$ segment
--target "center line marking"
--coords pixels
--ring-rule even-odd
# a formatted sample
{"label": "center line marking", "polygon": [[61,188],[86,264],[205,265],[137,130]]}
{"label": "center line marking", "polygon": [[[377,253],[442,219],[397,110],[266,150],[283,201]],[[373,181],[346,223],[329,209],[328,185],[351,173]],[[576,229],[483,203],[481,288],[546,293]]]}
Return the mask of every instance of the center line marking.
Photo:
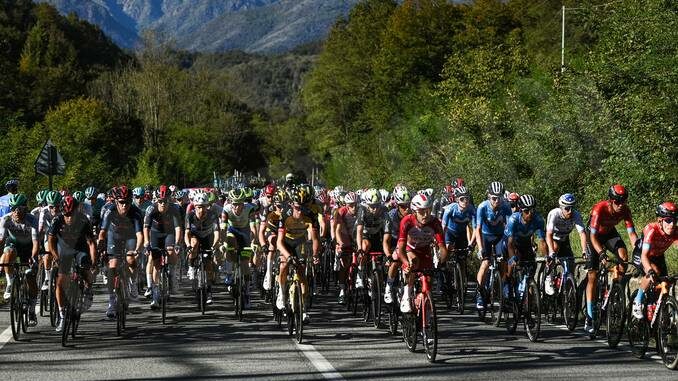
{"label": "center line marking", "polygon": [[344,380],[340,373],[325,359],[323,355],[316,350],[312,345],[306,344],[299,344],[295,342],[296,347],[300,350],[321,374],[325,379],[330,380]]}

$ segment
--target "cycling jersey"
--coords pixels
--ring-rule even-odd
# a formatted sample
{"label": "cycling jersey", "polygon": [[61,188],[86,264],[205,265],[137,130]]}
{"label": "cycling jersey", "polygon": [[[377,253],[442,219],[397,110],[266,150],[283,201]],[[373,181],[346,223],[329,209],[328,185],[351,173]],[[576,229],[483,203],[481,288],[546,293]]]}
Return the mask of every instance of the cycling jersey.
{"label": "cycling jersey", "polygon": [[269,234],[276,233],[282,218],[282,214],[276,211],[271,211],[262,219],[262,223],[266,223],[265,232]]}
{"label": "cycling jersey", "polygon": [[387,210],[383,205],[379,205],[374,212],[370,212],[367,207],[361,207],[358,211],[355,226],[362,225],[363,229],[363,233],[367,236],[382,235],[385,233],[385,225],[388,218]]}
{"label": "cycling jersey", "polygon": [[347,206],[339,208],[336,218],[336,223],[342,225],[342,229],[339,232],[341,238],[345,245],[350,245],[354,242],[356,222],[357,220],[357,212],[352,214]]}
{"label": "cycling jersey", "polygon": [[5,248],[14,247],[23,259],[21,260],[27,260],[27,255],[30,255],[32,250],[33,240],[38,240],[37,223],[35,219],[31,214],[27,213],[26,214],[23,221],[15,221],[12,214],[6,214],[0,218],[0,240],[5,242]]}
{"label": "cycling jersey", "polygon": [[435,243],[439,245],[443,243],[443,234],[441,222],[436,218],[432,217],[424,224],[419,224],[415,214],[409,214],[401,220],[399,231],[398,240],[398,245],[407,245],[406,251],[413,252],[417,255],[425,255],[430,256],[432,251],[431,245]]}
{"label": "cycling jersey", "polygon": [[239,229],[244,229],[254,225],[254,220],[255,206],[249,203],[245,203],[240,214],[236,215],[233,210],[233,205],[229,204],[229,205],[224,206],[222,215],[225,221],[231,227]]}
{"label": "cycling jersey", "polygon": [[567,241],[570,233],[576,227],[577,231],[581,233],[585,230],[581,215],[577,210],[572,210],[569,220],[564,218],[561,208],[554,208],[548,213],[547,218],[546,230],[553,233],[553,239],[557,241]]}
{"label": "cycling jersey", "polygon": [[390,234],[396,241],[398,238],[400,223],[402,218],[400,213],[397,208],[388,211],[387,218],[385,221],[385,232]]}
{"label": "cycling jersey", "polygon": [[150,228],[151,232],[164,235],[169,234],[174,235],[176,227],[181,227],[181,222],[179,212],[177,209],[168,205],[164,213],[160,213],[156,205],[152,205],[145,211],[144,222],[144,228]]}
{"label": "cycling jersey", "polygon": [[312,225],[312,220],[307,216],[303,215],[299,218],[294,218],[292,215],[280,220],[278,230],[279,234],[284,235],[285,244],[295,247],[307,240],[307,235],[308,227]]}
{"label": "cycling jersey", "polygon": [[307,216],[311,220],[312,224],[315,229],[319,229],[320,219],[321,218],[323,209],[321,204],[318,203],[317,200],[313,200],[311,203],[303,205],[301,209],[303,214]]}
{"label": "cycling jersey", "polygon": [[123,248],[128,251],[132,251],[136,249],[136,233],[142,233],[143,218],[141,212],[136,206],[131,205],[126,215],[120,215],[115,204],[112,203],[103,210],[103,217],[101,225],[101,229],[106,231],[107,241],[107,251],[109,255],[122,255],[123,251],[119,248]]}
{"label": "cycling jersey", "polygon": [[623,204],[619,212],[614,212],[613,208],[610,201],[605,200],[594,205],[592,209],[589,223],[591,234],[605,235],[615,229],[616,225],[624,219],[626,226],[628,233],[635,231],[630,209],[627,204]]}
{"label": "cycling jersey", "polygon": [[191,212],[186,214],[185,225],[185,229],[190,232],[194,236],[203,239],[208,238],[213,235],[215,231],[219,230],[218,220],[213,214],[207,213],[203,219],[198,219],[195,210]]}
{"label": "cycling jersey", "polygon": [[504,231],[504,235],[506,238],[513,237],[518,244],[531,243],[531,237],[534,235],[543,240],[545,238],[544,221],[540,214],[533,210],[533,216],[529,223],[526,223],[523,218],[521,212],[516,212],[511,215]]}
{"label": "cycling jersey", "polygon": [[445,207],[442,220],[442,225],[445,230],[452,232],[454,236],[466,236],[466,229],[470,222],[473,229],[476,227],[476,211],[474,205],[468,205],[465,210],[462,211],[458,203],[453,203]]}
{"label": "cycling jersey", "polygon": [[661,227],[661,222],[655,222],[647,225],[643,230],[642,248],[649,250],[647,254],[649,258],[664,256],[665,251],[673,244],[678,242],[678,229],[674,228],[672,235],[667,235]]}
{"label": "cycling jersey", "polygon": [[8,193],[8,194],[1,196],[0,197],[0,217],[8,214],[12,211],[9,204],[9,200],[12,194]]}
{"label": "cycling jersey", "polygon": [[476,224],[480,225],[482,234],[487,235],[502,236],[506,221],[511,214],[512,213],[509,205],[502,201],[498,206],[496,210],[492,209],[489,199],[481,202],[477,209],[476,218]]}
{"label": "cycling jersey", "polygon": [[91,225],[86,215],[80,212],[73,214],[71,223],[66,225],[65,216],[61,215],[56,216],[49,230],[48,234],[53,237],[57,238],[59,253],[61,255],[76,252],[89,252],[88,239],[94,239],[93,232]]}

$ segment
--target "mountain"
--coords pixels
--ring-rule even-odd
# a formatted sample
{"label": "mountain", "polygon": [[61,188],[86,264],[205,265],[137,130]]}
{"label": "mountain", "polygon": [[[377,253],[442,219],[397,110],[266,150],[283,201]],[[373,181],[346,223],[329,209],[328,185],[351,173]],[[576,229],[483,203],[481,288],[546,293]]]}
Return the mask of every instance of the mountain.
{"label": "mountain", "polygon": [[360,0],[36,0],[51,4],[64,14],[73,13],[98,26],[119,45],[126,48],[137,47],[145,31],[154,31],[161,41],[170,41],[180,49],[217,52],[237,49],[245,51],[266,53],[287,51],[299,45],[323,39],[337,19],[347,15],[352,6]]}

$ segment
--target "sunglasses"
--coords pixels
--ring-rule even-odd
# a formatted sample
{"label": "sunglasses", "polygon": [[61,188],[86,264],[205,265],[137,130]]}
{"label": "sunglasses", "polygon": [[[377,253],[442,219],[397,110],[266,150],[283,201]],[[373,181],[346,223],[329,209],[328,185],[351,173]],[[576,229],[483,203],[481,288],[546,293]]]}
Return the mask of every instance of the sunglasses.
{"label": "sunglasses", "polygon": [[160,204],[166,204],[167,202],[167,200],[158,200],[157,203]]}
{"label": "sunglasses", "polygon": [[662,219],[663,222],[670,225],[672,225],[677,221],[673,218],[671,217],[667,217]]}
{"label": "sunglasses", "polygon": [[459,197],[458,200],[458,201],[463,202],[465,202],[469,200],[469,198],[465,196],[461,196],[463,197]]}
{"label": "sunglasses", "polygon": [[616,205],[620,206],[625,204],[625,201],[621,201],[613,200],[613,203]]}
{"label": "sunglasses", "polygon": [[521,212],[525,213],[526,214],[531,214],[533,211],[533,209],[529,208],[524,208],[520,210],[522,211]]}
{"label": "sunglasses", "polygon": [[565,206],[560,208],[563,210],[569,212],[572,210],[572,206]]}
{"label": "sunglasses", "polygon": [[493,201],[498,201],[499,199],[499,197],[497,196],[490,196],[490,200]]}
{"label": "sunglasses", "polygon": [[117,203],[120,205],[125,206],[129,204],[130,203],[126,200],[117,200]]}
{"label": "sunglasses", "polygon": [[27,207],[23,206],[15,206],[10,208],[12,212],[16,211],[18,212],[22,212],[27,211]]}

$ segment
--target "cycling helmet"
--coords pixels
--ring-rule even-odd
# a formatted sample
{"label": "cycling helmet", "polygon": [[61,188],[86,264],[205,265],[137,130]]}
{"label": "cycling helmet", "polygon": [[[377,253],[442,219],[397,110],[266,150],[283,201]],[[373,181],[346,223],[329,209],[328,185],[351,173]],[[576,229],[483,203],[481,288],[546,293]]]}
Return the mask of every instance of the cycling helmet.
{"label": "cycling helmet", "polygon": [[16,179],[9,179],[5,184],[5,188],[8,192],[15,193],[17,190],[19,185],[19,181]]}
{"label": "cycling helmet", "polygon": [[336,185],[334,189],[335,194],[337,194],[344,193],[345,191],[344,187],[340,185]]}
{"label": "cycling helmet", "polygon": [[73,196],[67,196],[63,199],[62,204],[62,210],[65,215],[69,215],[75,211],[79,203],[79,201]]}
{"label": "cycling helmet", "polygon": [[121,186],[113,188],[113,190],[112,194],[115,199],[130,199],[131,195],[129,189],[126,185],[121,185]]}
{"label": "cycling helmet", "polygon": [[385,189],[379,189],[379,193],[381,197],[381,202],[384,204],[388,203],[391,198],[391,196],[389,192]]}
{"label": "cycling helmet", "polygon": [[625,203],[628,197],[628,193],[625,187],[619,184],[615,184],[610,187],[608,191],[608,199],[615,201],[619,203]]}
{"label": "cycling helmet", "polygon": [[17,193],[19,194],[12,194],[9,199],[9,206],[12,208],[20,207],[28,205],[27,204],[28,200],[25,194],[21,193]]}
{"label": "cycling helmet", "polygon": [[211,204],[217,201],[217,194],[216,196],[215,192],[207,192],[208,202]]}
{"label": "cycling helmet", "polygon": [[277,190],[277,188],[275,184],[268,184],[264,189],[264,194],[270,196],[272,196],[276,194]]}
{"label": "cycling helmet", "polygon": [[97,189],[95,187],[91,186],[87,188],[86,188],[84,193],[87,199],[92,199],[90,198],[96,197],[97,193]]}
{"label": "cycling helmet", "polygon": [[168,188],[169,192],[172,193],[176,192],[177,190],[177,189],[176,185],[170,185]]}
{"label": "cycling helmet", "polygon": [[393,192],[393,198],[396,203],[400,205],[407,204],[411,203],[411,198],[410,194],[408,190],[405,186],[399,185],[401,186],[396,186]]}
{"label": "cycling helmet", "polygon": [[45,198],[45,202],[50,206],[54,206],[58,205],[61,201],[61,196],[59,192],[55,191],[50,191],[46,194]]}
{"label": "cycling helmet", "polygon": [[377,189],[372,188],[364,192],[362,196],[364,203],[370,206],[375,206],[379,205],[382,201],[381,200],[381,196],[378,191]]}
{"label": "cycling helmet", "polygon": [[78,204],[83,202],[85,200],[86,196],[84,192],[80,191],[75,191],[72,196],[76,200]]}
{"label": "cycling helmet", "polygon": [[532,209],[536,206],[536,202],[533,196],[528,194],[525,194],[520,197],[518,204],[521,210],[522,209]]}
{"label": "cycling helmet", "polygon": [[316,199],[322,204],[328,204],[330,200],[330,199],[326,191],[322,191],[318,193],[317,194]]}
{"label": "cycling helmet", "polygon": [[301,204],[299,205],[306,203],[308,200],[308,195],[303,191],[301,190],[296,192],[292,193],[291,198],[292,203],[297,204]]}
{"label": "cycling helmet", "polygon": [[193,199],[192,202],[195,206],[205,206],[209,205],[209,203],[208,196],[206,192],[200,192],[195,194]]}
{"label": "cycling helmet", "polygon": [[442,189],[441,193],[444,195],[452,195],[454,194],[454,190],[455,188],[451,185],[447,185]]}
{"label": "cycling helmet", "polygon": [[242,203],[247,199],[245,191],[241,188],[236,188],[231,190],[230,190],[228,194],[228,198],[230,199],[231,203]]}
{"label": "cycling helmet", "polygon": [[298,188],[299,192],[303,192],[305,195],[305,200],[310,200],[315,197],[315,192],[313,188],[308,184],[300,184]]}
{"label": "cycling helmet", "polygon": [[154,196],[156,200],[168,200],[170,196],[171,191],[169,189],[166,185],[160,185],[156,191],[154,192]]}
{"label": "cycling helmet", "polygon": [[142,197],[145,193],[145,192],[144,188],[140,187],[137,187],[133,189],[132,194],[135,197]]}
{"label": "cycling helmet", "polygon": [[250,200],[253,198],[253,192],[252,188],[248,187],[245,187],[241,189],[243,190],[245,199]]}
{"label": "cycling helmet", "polygon": [[576,202],[576,199],[574,195],[569,193],[567,193],[560,196],[559,201],[559,206],[562,207],[574,206]]}
{"label": "cycling helmet", "polygon": [[492,196],[503,196],[504,191],[504,187],[502,183],[497,181],[490,183],[487,189],[487,193]]}
{"label": "cycling helmet", "polygon": [[185,197],[186,193],[182,190],[176,190],[173,195],[177,200],[183,199]]}
{"label": "cycling helmet", "polygon": [[428,196],[424,193],[419,193],[412,198],[411,204],[411,208],[414,212],[415,211],[422,209],[428,209],[432,207],[433,202],[433,198],[429,196]]}
{"label": "cycling helmet", "polygon": [[463,186],[458,186],[458,187],[454,189],[454,193],[455,197],[460,198],[458,197],[466,196],[466,197],[470,196],[470,194],[468,190],[465,186],[461,185]]}
{"label": "cycling helmet", "polygon": [[346,204],[355,204],[357,201],[357,196],[355,192],[348,192],[345,196],[344,194],[343,202]]}
{"label": "cycling helmet", "polygon": [[417,193],[425,195],[427,198],[431,198],[433,196],[434,190],[431,188],[427,188],[423,190],[421,190]]}
{"label": "cycling helmet", "polygon": [[465,182],[463,178],[457,177],[459,178],[454,178],[451,185],[452,185],[452,187],[456,188],[461,186],[465,186]]}
{"label": "cycling helmet", "polygon": [[44,203],[45,201],[46,194],[50,191],[47,190],[42,190],[36,193],[36,203],[39,205]]}
{"label": "cycling helmet", "polygon": [[678,207],[672,202],[665,202],[659,205],[658,205],[656,209],[656,213],[657,217],[663,218],[670,217],[675,219],[678,218]]}

